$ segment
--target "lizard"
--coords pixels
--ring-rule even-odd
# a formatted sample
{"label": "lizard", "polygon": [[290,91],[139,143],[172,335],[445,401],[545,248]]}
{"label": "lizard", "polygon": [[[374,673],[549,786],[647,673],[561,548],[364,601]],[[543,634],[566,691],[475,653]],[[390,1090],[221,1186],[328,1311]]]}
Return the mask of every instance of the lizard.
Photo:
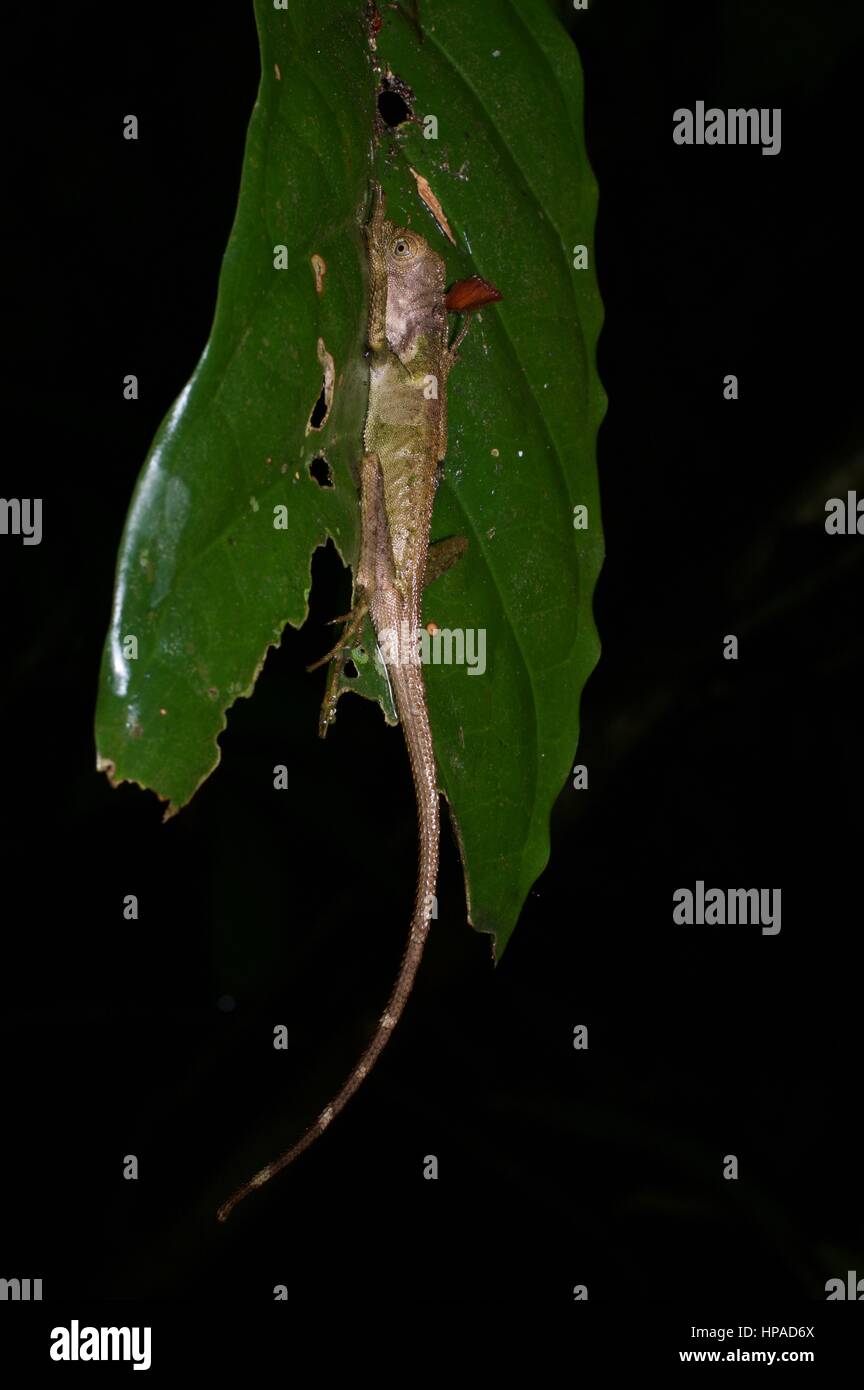
{"label": "lizard", "polygon": [[[434,499],[447,446],[447,382],[474,308],[501,298],[500,292],[476,275],[445,292],[445,261],[416,230],[396,225],[386,217],[384,191],[374,184],[372,213],[365,229],[370,288],[367,345],[369,389],[359,473],[361,536],[352,608],[337,645],[309,669],[331,662],[319,730],[323,736],[334,719],[340,676],[349,650],[370,615],[406,742],[415,792],[418,824],[418,876],[410,928],[398,976],[376,1030],[346,1081],[300,1139],[236,1190],[216,1213],[223,1223],[241,1200],[286,1168],[321,1136],[362,1084],[386,1046],[409,998],[426,944],[437,879],[440,837],[440,808],[435,755],[418,643],[423,588],[457,559],[467,545],[461,537],[440,542],[430,551],[430,533]],[[448,309],[466,316],[452,344],[448,346]]]}

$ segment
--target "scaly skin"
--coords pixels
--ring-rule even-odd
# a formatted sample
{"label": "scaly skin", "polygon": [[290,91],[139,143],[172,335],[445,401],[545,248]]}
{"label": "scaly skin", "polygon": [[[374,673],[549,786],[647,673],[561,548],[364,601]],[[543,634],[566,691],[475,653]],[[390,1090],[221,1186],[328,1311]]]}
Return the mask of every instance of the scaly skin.
{"label": "scaly skin", "polygon": [[[364,433],[365,454],[360,467],[362,539],[355,586],[355,606],[333,660],[337,677],[347,646],[370,612],[389,676],[410,759],[417,803],[419,856],[415,903],[401,969],[375,1033],[347,1080],[301,1139],[244,1185],[218,1210],[222,1222],[241,1199],[289,1165],[322,1134],[362,1083],[384,1049],[409,997],[427,938],[438,867],[440,826],[436,765],[417,638],[438,467],[447,449],[446,383],[458,342],[448,351],[444,262],[417,232],[395,226],[385,217],[382,192],[376,187],[373,211],[366,233],[370,272],[369,334],[370,390]],[[322,719],[322,733],[333,716],[338,682],[331,673]]]}

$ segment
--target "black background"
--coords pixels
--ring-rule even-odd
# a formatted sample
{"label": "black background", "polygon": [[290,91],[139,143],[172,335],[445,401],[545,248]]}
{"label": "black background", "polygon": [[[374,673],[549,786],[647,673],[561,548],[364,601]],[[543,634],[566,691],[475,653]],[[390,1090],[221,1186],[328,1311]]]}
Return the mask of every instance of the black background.
{"label": "black background", "polygon": [[[861,1178],[860,611],[864,538],[825,536],[824,501],[864,482],[860,345],[859,99],[864,33],[860,7],[723,0],[683,6],[593,1],[587,15],[569,15],[585,69],[588,148],[600,187],[597,263],[606,316],[598,360],[610,404],[598,445],[607,557],[595,604],[604,655],[585,692],[579,761],[589,766],[590,790],[563,792],[554,817],[552,859],[497,970],[485,939],[468,930],[453,836],[445,833],[439,920],[409,1008],[379,1067],[332,1131],[293,1169],[219,1228],[214,1209],[232,1187],[295,1138],[342,1080],[376,1022],[399,962],[414,878],[414,822],[405,748],[370,705],[348,699],[326,744],[314,737],[322,677],[305,676],[348,589],[336,555],[318,553],[310,622],[269,657],[254,697],[231,710],[221,766],[188,809],[166,826],[154,797],[95,774],[92,719],[118,539],[134,481],[161,418],[190,375],[208,335],[222,251],[231,225],[259,62],[251,6],[184,4],[31,8],[7,51],[3,496],[44,497],[44,541],[36,548],[2,537],[4,761],[0,1275],[43,1277],[46,1296],[271,1298],[274,1283],[322,1299],[568,1300],[578,1282],[596,1299],[823,1299],[825,1279],[864,1269]],[[783,931],[673,927],[671,894],[695,883],[783,888]],[[672,111],[695,103],[782,108],[782,153],[673,145]],[[274,763],[289,765],[292,794],[272,790]],[[140,401],[122,401],[125,373],[139,374]],[[126,112],[142,124],[137,144],[120,138]],[[740,637],[738,663],[721,659],[725,633]],[[740,401],[722,400],[725,373],[739,375]],[[271,1048],[274,1024],[288,1025],[289,1052]],[[125,894],[139,894],[140,920],[122,919]],[[571,1048],[576,1023],[590,1026],[588,1052]],[[740,1180],[723,1181],[725,1154],[739,1156]],[[139,1156],[139,1181],[121,1178],[126,1153]],[[439,1156],[440,1180],[422,1179],[426,1153]]]}

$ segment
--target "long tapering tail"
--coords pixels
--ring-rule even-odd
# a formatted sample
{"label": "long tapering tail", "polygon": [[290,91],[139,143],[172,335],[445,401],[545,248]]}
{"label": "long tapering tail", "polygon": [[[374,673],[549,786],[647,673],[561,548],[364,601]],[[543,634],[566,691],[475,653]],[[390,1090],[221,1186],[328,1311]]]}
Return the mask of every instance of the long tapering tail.
{"label": "long tapering tail", "polygon": [[418,819],[419,858],[416,895],[410,930],[400,969],[386,1007],[373,1036],[345,1083],[300,1140],[238,1188],[217,1211],[217,1219],[223,1223],[241,1201],[287,1167],[320,1137],[360,1087],[382,1053],[405,1007],[421,961],[428,933],[437,878],[440,832],[439,802],[433,746],[423,683],[422,668],[417,660],[397,661],[389,668],[396,704],[406,741],[415,788]]}

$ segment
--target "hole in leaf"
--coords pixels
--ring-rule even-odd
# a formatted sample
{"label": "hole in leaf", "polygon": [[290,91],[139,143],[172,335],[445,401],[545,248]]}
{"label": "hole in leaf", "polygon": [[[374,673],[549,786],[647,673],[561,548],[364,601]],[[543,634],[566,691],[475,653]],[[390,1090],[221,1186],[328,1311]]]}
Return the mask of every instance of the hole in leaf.
{"label": "hole in leaf", "polygon": [[319,397],[314,406],[310,417],[309,424],[310,428],[315,429],[320,429],[326,419],[328,411],[325,386],[322,382],[322,388]]}
{"label": "hole in leaf", "polygon": [[332,488],[334,486],[331,467],[326,459],[323,455],[313,459],[309,465],[309,471],[312,478],[317,482],[320,487],[328,487]]}
{"label": "hole in leaf", "polygon": [[395,128],[413,117],[413,112],[410,103],[413,94],[408,86],[399,78],[393,76],[384,78],[378,96],[378,110],[382,120],[389,128]]}
{"label": "hole in leaf", "polygon": [[323,380],[320,394],[312,410],[306,429],[306,435],[312,430],[319,430],[323,427],[332,406],[335,377],[335,364],[332,356],[327,349],[322,338],[318,338],[317,353],[319,363],[323,371]]}
{"label": "hole in leaf", "polygon": [[347,659],[343,668],[343,673],[347,679],[354,679],[358,678],[359,673],[354,662],[350,659]]}

